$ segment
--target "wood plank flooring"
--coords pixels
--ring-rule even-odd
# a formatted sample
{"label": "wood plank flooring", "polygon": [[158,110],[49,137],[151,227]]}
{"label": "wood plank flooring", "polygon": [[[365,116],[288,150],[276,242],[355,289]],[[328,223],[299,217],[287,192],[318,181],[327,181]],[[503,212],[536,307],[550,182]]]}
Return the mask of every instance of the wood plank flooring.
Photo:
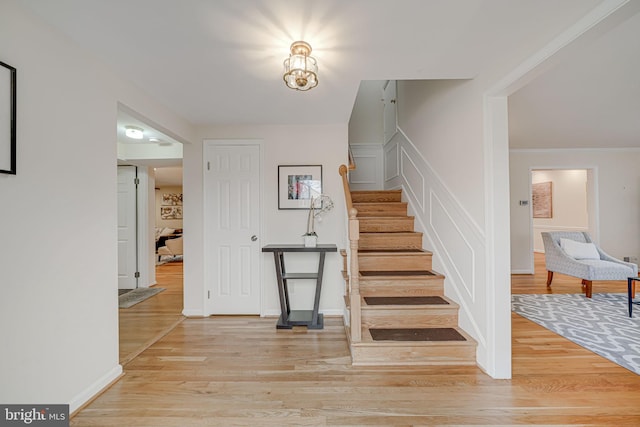
{"label": "wood plank flooring", "polygon": [[183,306],[183,262],[172,262],[157,267],[157,287],[165,288],[166,290],[132,307],[125,309],[119,309],[119,361],[123,366],[175,327],[180,322],[185,318],[181,314]]}
{"label": "wood plank flooring", "polygon": [[[587,425],[640,426],[640,377],[517,315],[513,315],[513,380],[494,380],[475,367],[381,368],[351,366],[341,318],[325,318],[325,330],[308,331],[304,328],[287,331],[276,330],[274,318],[242,317],[215,317],[203,319],[187,319],[125,366],[125,376],[71,420],[72,426],[271,426],[376,425],[380,426],[441,425]],[[513,276],[513,293],[546,293],[543,258],[536,256],[536,275]],[[557,274],[551,291],[555,293],[577,293],[581,291],[580,280]],[[596,282],[593,292],[625,292],[623,282]],[[180,302],[174,305],[167,302],[165,308],[180,306],[182,298],[175,292],[164,296],[174,295]],[[157,278],[161,285],[164,279],[160,271]]]}

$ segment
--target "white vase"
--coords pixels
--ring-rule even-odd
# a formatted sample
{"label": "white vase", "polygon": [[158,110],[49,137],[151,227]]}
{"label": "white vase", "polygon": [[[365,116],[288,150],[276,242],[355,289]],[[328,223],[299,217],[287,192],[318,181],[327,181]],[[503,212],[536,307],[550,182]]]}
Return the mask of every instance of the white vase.
{"label": "white vase", "polygon": [[304,235],[304,246],[307,247],[316,247],[317,245],[317,236],[313,235]]}

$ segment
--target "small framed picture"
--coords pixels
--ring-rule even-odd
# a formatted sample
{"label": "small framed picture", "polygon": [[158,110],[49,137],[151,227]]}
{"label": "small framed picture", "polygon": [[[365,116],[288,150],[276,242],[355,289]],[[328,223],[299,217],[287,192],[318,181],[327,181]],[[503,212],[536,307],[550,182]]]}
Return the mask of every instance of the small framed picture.
{"label": "small framed picture", "polygon": [[182,210],[182,206],[160,206],[161,219],[165,220],[182,219],[183,217]]}
{"label": "small framed picture", "polygon": [[0,61],[0,173],[11,174],[16,175],[16,75],[16,69],[8,64]]}
{"label": "small framed picture", "polygon": [[278,209],[309,209],[311,200],[319,197],[322,193],[322,165],[280,165],[278,168]]}

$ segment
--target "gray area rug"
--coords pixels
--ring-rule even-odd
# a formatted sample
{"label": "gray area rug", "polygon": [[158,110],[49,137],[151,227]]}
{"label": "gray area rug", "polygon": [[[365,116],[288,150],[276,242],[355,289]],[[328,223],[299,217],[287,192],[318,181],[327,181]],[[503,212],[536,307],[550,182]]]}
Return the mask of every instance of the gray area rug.
{"label": "gray area rug", "polygon": [[162,255],[159,260],[156,260],[156,266],[161,265],[162,265],[173,262],[182,262],[183,260],[183,255],[178,255],[174,256],[168,255]]}
{"label": "gray area rug", "polygon": [[130,291],[119,296],[119,308],[128,308],[133,306],[165,290],[165,288],[151,287],[153,288],[140,288],[134,289]]}
{"label": "gray area rug", "polygon": [[582,294],[530,295],[512,295],[512,310],[522,316],[631,371],[640,375],[640,309],[632,319],[628,317],[627,295],[620,293],[594,293],[590,300]]}

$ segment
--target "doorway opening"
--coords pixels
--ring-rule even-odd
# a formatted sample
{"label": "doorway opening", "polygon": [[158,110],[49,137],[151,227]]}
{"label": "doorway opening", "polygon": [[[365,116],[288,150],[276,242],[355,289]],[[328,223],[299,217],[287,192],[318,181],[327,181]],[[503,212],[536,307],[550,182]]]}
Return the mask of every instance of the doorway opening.
{"label": "doorway opening", "polygon": [[[119,223],[125,205],[136,204],[127,223],[135,223],[136,231],[131,233],[131,242],[129,250],[121,252],[119,243],[118,268],[135,264],[135,286],[126,286],[129,288],[162,288],[162,291],[128,308],[119,308],[119,360],[123,366],[163,336],[165,335],[185,318],[182,315],[184,304],[182,250],[176,250],[176,245],[166,243],[170,240],[181,242],[183,229],[182,181],[182,143],[170,136],[169,133],[121,104],[119,106],[117,119],[117,160],[120,168],[135,171],[134,189],[137,194],[131,198],[131,203],[123,205],[122,210],[119,203]],[[142,134],[140,138],[131,138],[126,135],[127,128],[138,128]],[[162,247],[173,249],[164,256],[158,253]],[[126,293],[119,300],[127,297]]]}
{"label": "doorway opening", "polygon": [[551,231],[575,231],[588,232],[596,240],[598,235],[595,184],[595,171],[591,169],[578,169],[543,168],[530,170],[531,205],[530,226],[532,239],[531,258],[531,266],[535,265],[534,258],[535,253],[544,254],[544,249],[541,233]]}

